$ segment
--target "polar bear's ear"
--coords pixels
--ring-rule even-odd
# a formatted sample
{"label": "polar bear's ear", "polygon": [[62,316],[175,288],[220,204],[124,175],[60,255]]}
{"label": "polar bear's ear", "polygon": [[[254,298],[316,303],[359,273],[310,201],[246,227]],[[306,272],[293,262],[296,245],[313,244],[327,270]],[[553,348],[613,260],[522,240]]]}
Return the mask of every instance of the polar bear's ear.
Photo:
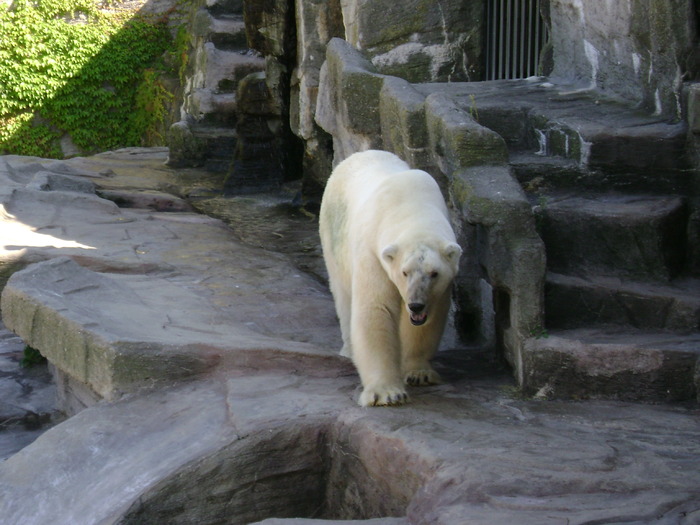
{"label": "polar bear's ear", "polygon": [[383,249],[381,255],[384,260],[388,262],[392,262],[398,252],[398,246],[395,244],[390,244]]}
{"label": "polar bear's ear", "polygon": [[457,263],[462,253],[462,249],[458,244],[454,243],[447,243],[443,249],[443,256],[448,260],[452,262]]}

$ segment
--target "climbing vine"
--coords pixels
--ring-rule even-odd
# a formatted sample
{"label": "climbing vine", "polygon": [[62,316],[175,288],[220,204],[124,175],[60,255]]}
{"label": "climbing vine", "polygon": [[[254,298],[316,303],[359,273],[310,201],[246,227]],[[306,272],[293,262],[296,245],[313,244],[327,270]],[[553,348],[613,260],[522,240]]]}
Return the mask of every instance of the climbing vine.
{"label": "climbing vine", "polygon": [[160,130],[171,96],[160,79],[163,73],[171,73],[162,61],[163,54],[171,49],[173,42],[165,20],[154,20],[117,10],[101,11],[94,0],[16,0],[10,5],[0,4],[0,152],[51,157],[62,157],[59,139],[67,135],[81,151],[92,152],[137,145],[154,145],[162,141]]}
{"label": "climbing vine", "polygon": [[173,96],[165,87],[161,81],[157,71],[151,68],[143,71],[143,79],[136,91],[135,100],[135,109],[130,120],[128,128],[132,130],[133,136],[131,141],[135,142],[140,139],[144,146],[154,146],[163,143],[164,138],[160,126],[167,116],[167,104],[172,100]]}

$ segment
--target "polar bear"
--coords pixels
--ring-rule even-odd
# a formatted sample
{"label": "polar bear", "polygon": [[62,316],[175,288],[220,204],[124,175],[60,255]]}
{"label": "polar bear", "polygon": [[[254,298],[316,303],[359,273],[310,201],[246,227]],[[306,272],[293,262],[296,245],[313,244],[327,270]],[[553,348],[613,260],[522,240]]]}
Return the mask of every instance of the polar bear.
{"label": "polar bear", "polygon": [[321,203],[319,226],[322,248],[343,339],[341,354],[352,358],[364,387],[358,403],[363,406],[402,404],[408,400],[405,385],[437,384],[441,379],[428,362],[436,351],[443,332],[450,305],[452,283],[457,271],[462,250],[455,240],[444,199],[435,180],[426,172],[412,169],[396,155],[385,151],[370,150],[351,155],[336,167],[328,180]]}

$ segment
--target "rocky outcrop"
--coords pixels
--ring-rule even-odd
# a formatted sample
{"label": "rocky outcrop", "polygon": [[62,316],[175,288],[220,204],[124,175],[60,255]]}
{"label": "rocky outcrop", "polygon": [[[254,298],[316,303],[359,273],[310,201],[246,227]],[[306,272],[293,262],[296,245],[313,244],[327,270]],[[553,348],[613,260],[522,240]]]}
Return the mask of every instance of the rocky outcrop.
{"label": "rocky outcrop", "polygon": [[697,19],[693,3],[684,0],[673,2],[654,0],[643,2],[625,0],[601,6],[575,0],[549,0],[549,7],[553,61],[552,78],[577,83],[584,89],[599,90],[608,95],[640,105],[650,112],[673,118],[681,118],[681,95],[684,72],[693,76],[692,69],[697,69],[697,51],[694,47]]}
{"label": "rocky outcrop", "polygon": [[[273,97],[280,100],[284,115],[289,115],[291,130],[302,142],[303,154],[304,192],[307,198],[318,201],[320,193],[331,170],[333,154],[331,136],[315,122],[318,90],[327,44],[334,36],[345,39],[358,49],[362,49],[378,72],[406,77],[413,81],[441,81],[479,79],[480,69],[482,3],[441,2],[437,9],[432,3],[419,1],[400,6],[380,1],[363,2],[320,2],[316,0],[298,0],[294,2],[281,1],[262,4],[252,2],[246,3],[248,38],[254,48],[266,56],[267,83]],[[353,107],[354,111],[374,102],[369,99],[362,99],[360,104]]]}
{"label": "rocky outcrop", "polygon": [[304,191],[307,198],[320,202],[320,196],[332,168],[333,147],[331,138],[315,121],[315,116],[321,68],[326,56],[325,49],[327,43],[334,37],[344,38],[345,32],[340,4],[338,0],[324,1],[310,1],[302,0],[295,3],[297,32],[296,61],[290,80],[290,123],[292,132],[302,140],[304,145],[303,163]]}
{"label": "rocky outcrop", "polygon": [[[216,146],[207,154],[199,146],[214,138],[205,131],[191,128],[204,114],[227,117],[235,107],[235,120],[247,110],[237,107],[235,92],[238,82],[253,67],[264,72],[272,114],[266,116],[268,127],[263,133],[257,124],[249,141],[241,140],[236,149],[233,133],[218,129],[218,137],[230,136],[223,150],[235,151],[241,176],[240,188],[253,182],[247,172],[274,173],[282,180],[303,173],[306,195],[317,200],[331,166],[332,138],[316,122],[317,93],[327,44],[334,37],[342,38],[362,53],[378,74],[395,76],[413,83],[483,80],[485,38],[494,38],[484,26],[485,13],[483,2],[425,2],[418,0],[399,6],[381,0],[338,2],[319,2],[315,0],[280,0],[269,2],[216,3],[194,10],[191,67],[187,74],[183,122],[173,127],[170,143],[175,147],[171,159],[175,166],[186,157],[200,163],[217,154]],[[697,69],[696,52],[693,47],[694,19],[691,3],[684,0],[670,8],[664,1],[638,5],[630,0],[613,4],[601,11],[570,0],[550,0],[541,2],[540,12],[532,11],[531,18],[541,15],[548,39],[543,53],[551,63],[545,68],[556,83],[569,85],[573,97],[577,91],[595,91],[612,98],[629,101],[664,117],[682,117],[682,81]],[[265,57],[264,66],[258,58],[254,67],[238,55],[249,46]],[[527,46],[525,41],[520,43],[515,24],[504,20],[501,30],[513,29],[513,45]],[[206,82],[212,75],[216,76],[216,70],[239,71],[218,82]],[[265,159],[272,156],[276,161],[259,166],[249,159]],[[377,102],[365,98],[353,111]],[[644,151],[628,153],[631,159]],[[241,129],[252,129],[243,122]],[[202,140],[193,140],[200,133]]]}
{"label": "rocky outcrop", "polygon": [[411,82],[442,82],[479,80],[481,76],[482,34],[481,22],[484,17],[484,2],[443,1],[436,4],[429,0],[412,0],[400,4],[381,0],[371,0],[366,2],[341,2],[343,17],[345,21],[345,38],[353,47],[366,53],[375,67],[384,74],[401,77]]}
{"label": "rocky outcrop", "polygon": [[[334,349],[337,335],[332,304],[318,281],[281,262],[274,254],[235,243],[232,232],[220,222],[174,205],[164,207],[162,194],[154,207],[153,191],[169,187],[169,172],[158,165],[166,151],[153,153],[145,150],[103,155],[90,162],[78,158],[54,168],[51,161],[5,157],[1,173],[9,192],[3,200],[5,231],[17,234],[5,239],[4,261],[14,261],[14,270],[29,262],[45,261],[15,274],[3,295],[2,310],[5,323],[46,356],[66,378],[65,385],[81,385],[78,397],[90,404],[99,399],[114,399],[125,393],[209,371],[224,358],[224,348],[240,343],[275,353],[280,350],[276,337],[296,339],[313,354],[321,350],[311,340]],[[113,177],[113,170],[100,175],[102,161],[115,171],[126,165],[152,178],[148,185],[134,189],[127,178]],[[228,313],[206,314],[212,303],[227,305]],[[264,300],[251,309],[242,305],[249,294]],[[304,318],[314,322],[313,335],[296,323]],[[95,181],[103,195],[115,197],[122,207],[95,194]],[[37,178],[55,180],[51,188],[34,184]],[[100,297],[113,297],[96,311],[93,306]],[[297,304],[287,292],[293,288],[299,292]],[[197,282],[207,283],[199,292],[189,286]],[[256,283],[261,277],[269,288]],[[230,267],[222,271],[221,262]]]}
{"label": "rocky outcrop", "polygon": [[[0,466],[0,498],[7,520],[36,525],[89,519],[110,523],[261,523],[265,525],[351,523],[377,525],[420,523],[519,523],[537,525],[556,518],[574,523],[664,519],[679,523],[698,512],[697,421],[686,413],[655,407],[601,403],[586,404],[522,402],[497,394],[493,386],[473,381],[465,396],[452,388],[420,396],[419,403],[408,410],[364,410],[350,406],[348,378],[312,378],[297,374],[260,372],[245,377],[211,378],[84,410]],[[438,398],[451,390],[449,404]],[[536,486],[525,480],[538,479]]]}
{"label": "rocky outcrop", "polygon": [[[690,125],[672,118],[680,84],[674,76],[688,23],[655,1],[647,5],[655,15],[608,44],[601,34],[642,12],[639,2],[607,3],[604,20],[579,1],[543,1],[552,30],[556,77],[501,82],[416,82],[470,73],[480,2],[441,3],[436,10],[417,0],[406,9],[380,2],[222,2],[196,8],[198,63],[236,58],[221,53],[242,49],[240,14],[245,12],[247,40],[267,58],[249,56],[256,66],[217,80],[214,68],[192,71],[186,118],[172,129],[187,157],[205,165],[216,157],[198,126],[211,119],[236,133],[211,132],[230,141],[218,150],[237,155],[209,168],[236,165],[227,183],[230,193],[275,187],[283,180],[278,153],[293,150],[286,124],[304,141],[305,191],[319,191],[333,163],[360,149],[381,146],[434,175],[449,202],[465,256],[456,290],[456,326],[462,339],[435,359],[446,384],[411,391],[412,403],[403,409],[361,410],[355,405],[358,381],[350,363],[336,355],[338,332],[310,217],[303,263],[312,276],[270,246],[299,243],[270,210],[282,202],[269,195],[228,201],[207,198],[224,190],[223,177],[162,167],[165,150],[130,150],[63,162],[12,157],[0,159],[2,218],[3,315],[8,324],[55,365],[63,409],[76,415],[0,465],[0,506],[7,521],[36,524],[90,520],[107,523],[338,523],[348,520],[379,524],[422,523],[669,522],[692,523],[699,513],[698,414],[682,405],[642,405],[628,400],[693,401],[700,390],[698,343],[697,177],[688,169],[697,164],[698,92],[689,85],[679,107]],[[192,208],[216,210],[234,226],[192,213]],[[625,76],[643,79],[641,91],[618,90]],[[516,379],[492,372],[499,357],[507,359]],[[578,403],[556,398],[623,398]],[[241,227],[240,217],[251,212],[254,225]],[[673,52],[657,58],[658,43]],[[647,73],[658,66],[662,79]]]}

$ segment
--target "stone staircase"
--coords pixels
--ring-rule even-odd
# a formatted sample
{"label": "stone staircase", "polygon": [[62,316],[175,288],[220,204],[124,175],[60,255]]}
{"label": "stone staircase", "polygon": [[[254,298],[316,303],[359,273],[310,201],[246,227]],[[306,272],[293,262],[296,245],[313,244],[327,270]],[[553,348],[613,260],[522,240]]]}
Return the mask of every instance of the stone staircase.
{"label": "stone staircase", "polygon": [[[249,74],[264,71],[264,59],[248,48],[247,43],[241,3],[233,2],[215,2],[199,8],[193,14],[190,62],[186,75],[182,108],[182,120],[171,129],[171,152],[169,163],[173,166],[200,166],[208,171],[224,173],[228,171],[232,163],[237,141],[237,127],[239,110],[237,91],[240,81]],[[183,134],[187,134],[188,140],[177,140]]]}
{"label": "stone staircase", "polygon": [[[541,212],[540,231],[547,248],[548,266],[545,293],[545,311],[548,338],[538,340],[532,347],[565,355],[583,352],[581,364],[565,372],[543,372],[550,375],[545,384],[562,395],[602,395],[636,399],[685,400],[696,396],[695,364],[700,350],[700,336],[697,332],[700,315],[700,282],[683,272],[687,222],[687,205],[680,196],[629,193],[616,191],[612,193],[587,193],[552,194]],[[574,351],[567,342],[576,342]]]}
{"label": "stone staircase", "polygon": [[543,397],[606,397],[651,401],[696,399],[699,381],[696,366],[700,352],[700,281],[690,270],[687,262],[690,179],[683,152],[687,134],[683,124],[671,123],[615,102],[598,98],[594,92],[567,90],[540,80],[489,83],[460,97],[478,121],[502,135],[509,146],[512,168],[536,211],[537,227],[546,247],[545,326],[535,330],[525,346],[524,392]]}

